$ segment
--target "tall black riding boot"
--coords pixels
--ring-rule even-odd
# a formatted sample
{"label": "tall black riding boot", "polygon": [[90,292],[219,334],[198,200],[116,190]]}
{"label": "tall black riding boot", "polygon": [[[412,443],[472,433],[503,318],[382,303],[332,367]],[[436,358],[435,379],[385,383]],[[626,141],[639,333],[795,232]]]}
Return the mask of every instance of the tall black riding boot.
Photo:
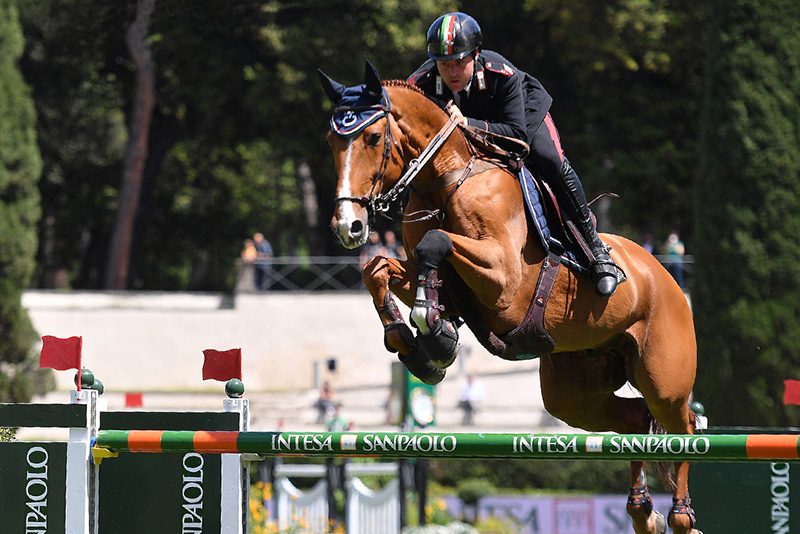
{"label": "tall black riding boot", "polygon": [[614,294],[617,284],[617,269],[609,254],[610,248],[601,241],[591,217],[582,185],[576,173],[566,158],[564,158],[560,174],[562,179],[559,184],[555,184],[554,191],[562,207],[566,208],[569,216],[586,242],[594,258],[591,268],[590,277],[599,296],[607,298]]}

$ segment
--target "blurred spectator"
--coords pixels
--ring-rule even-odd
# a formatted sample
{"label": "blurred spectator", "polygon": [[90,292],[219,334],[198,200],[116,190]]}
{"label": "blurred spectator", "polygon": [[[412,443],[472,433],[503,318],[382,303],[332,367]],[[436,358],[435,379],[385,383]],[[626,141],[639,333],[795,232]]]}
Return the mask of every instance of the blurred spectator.
{"label": "blurred spectator", "polygon": [[257,255],[257,251],[255,247],[253,239],[245,239],[243,243],[243,247],[241,253],[241,257],[244,261],[248,263],[252,263],[256,259]]}
{"label": "blurred spectator", "polygon": [[324,382],[317,401],[316,405],[318,409],[318,414],[317,423],[323,423],[333,415],[337,404],[335,400],[334,393],[329,382]]}
{"label": "blurred spectator", "polygon": [[242,262],[240,270],[237,276],[237,288],[245,290],[251,290],[255,288],[255,275],[257,252],[255,245],[252,239],[244,239],[240,255]]}
{"label": "blurred spectator", "polygon": [[384,233],[384,243],[386,251],[385,256],[389,258],[404,260],[407,258],[403,246],[397,241],[396,234],[390,230]]}
{"label": "blurred spectator", "polygon": [[485,394],[483,384],[476,380],[473,374],[469,374],[466,382],[462,388],[460,396],[459,405],[464,411],[462,422],[463,425],[472,425],[474,422],[474,415],[478,410]]}
{"label": "blurred spectator", "polygon": [[681,288],[683,288],[684,281],[683,278],[683,257],[685,254],[685,248],[683,243],[679,238],[677,231],[673,230],[669,235],[664,245],[664,254],[667,256],[665,260],[665,266]]}
{"label": "blurred spectator", "polygon": [[333,412],[327,422],[327,430],[330,432],[340,432],[351,429],[351,424],[345,417],[341,415],[341,405],[337,405],[333,408]]}
{"label": "blurred spectator", "polygon": [[270,288],[271,284],[271,277],[273,250],[270,242],[266,239],[262,233],[256,233],[253,238],[253,242],[257,253],[256,259],[255,280],[255,285],[257,290],[266,290]]}

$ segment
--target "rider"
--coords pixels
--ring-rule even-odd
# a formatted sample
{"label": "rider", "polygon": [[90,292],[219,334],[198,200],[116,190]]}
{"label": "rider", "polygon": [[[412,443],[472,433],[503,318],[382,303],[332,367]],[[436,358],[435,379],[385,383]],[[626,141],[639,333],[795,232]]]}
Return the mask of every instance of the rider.
{"label": "rider", "polygon": [[601,241],[591,218],[582,184],[565,156],[556,127],[549,113],[552,98],[537,79],[513,66],[507,59],[495,52],[481,49],[482,35],[478,23],[467,14],[457,12],[444,15],[434,21],[427,33],[427,49],[429,58],[407,80],[420,87],[428,96],[453,103],[447,109],[450,116],[461,124],[480,128],[503,136],[516,138],[528,143],[530,150],[527,160],[550,186],[589,246],[596,261],[592,264],[590,276],[599,295],[606,298],[615,292],[617,283],[616,268],[608,253],[611,249]]}

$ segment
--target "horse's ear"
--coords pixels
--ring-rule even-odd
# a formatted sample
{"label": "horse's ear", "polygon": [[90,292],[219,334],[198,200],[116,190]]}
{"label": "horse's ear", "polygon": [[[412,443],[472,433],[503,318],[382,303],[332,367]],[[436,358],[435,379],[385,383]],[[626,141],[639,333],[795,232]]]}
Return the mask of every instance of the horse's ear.
{"label": "horse's ear", "polygon": [[377,70],[373,64],[368,60],[365,61],[365,78],[366,90],[373,96],[378,97],[382,94],[381,79]]}
{"label": "horse's ear", "polygon": [[330,100],[335,104],[339,104],[346,86],[337,82],[328,77],[319,67],[317,70],[320,80],[322,86]]}

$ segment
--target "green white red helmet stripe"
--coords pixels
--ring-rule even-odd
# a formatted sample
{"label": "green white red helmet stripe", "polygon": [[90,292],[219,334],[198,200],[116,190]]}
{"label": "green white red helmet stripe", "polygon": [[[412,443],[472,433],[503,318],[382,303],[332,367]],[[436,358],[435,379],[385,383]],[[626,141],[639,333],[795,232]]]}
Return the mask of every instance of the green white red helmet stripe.
{"label": "green white red helmet stripe", "polygon": [[441,25],[440,32],[441,54],[444,55],[451,55],[453,52],[454,30],[456,19],[455,13],[444,16]]}

